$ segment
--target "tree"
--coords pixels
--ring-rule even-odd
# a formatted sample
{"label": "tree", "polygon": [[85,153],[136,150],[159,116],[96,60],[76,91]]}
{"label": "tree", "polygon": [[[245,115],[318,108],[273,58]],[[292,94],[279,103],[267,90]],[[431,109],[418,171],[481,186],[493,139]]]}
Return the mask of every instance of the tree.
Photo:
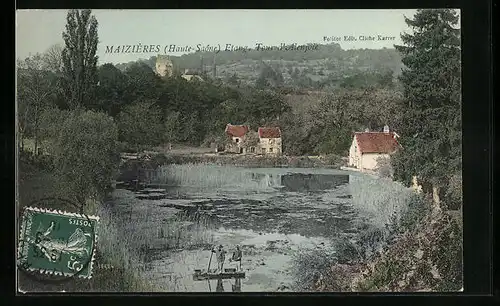
{"label": "tree", "polygon": [[63,57],[62,59],[63,46],[59,44],[55,44],[46,50],[43,56],[43,60],[45,65],[45,69],[57,74],[61,74],[63,67]]}
{"label": "tree", "polygon": [[80,212],[83,213],[86,199],[100,196],[111,183],[112,178],[114,177],[119,160],[119,154],[117,146],[118,131],[113,119],[105,114],[99,112],[78,110],[70,113],[62,123],[59,131],[55,136],[53,148],[56,171],[68,188],[80,205]]}
{"label": "tree", "polygon": [[237,73],[233,73],[233,75],[228,79],[228,83],[232,85],[239,85],[240,82],[237,75],[235,74]]}
{"label": "tree", "polygon": [[461,99],[460,90],[461,86],[460,71],[460,31],[457,27],[459,18],[457,13],[450,9],[426,9],[417,11],[413,19],[405,18],[406,22],[413,30],[412,34],[402,34],[403,45],[394,47],[402,54],[402,60],[405,67],[399,79],[404,86],[405,109],[398,124],[401,137],[400,141],[403,148],[394,158],[395,177],[402,180],[417,175],[421,181],[426,182],[432,185],[434,195],[439,196],[440,192],[447,185],[450,175],[461,169]]}
{"label": "tree", "polygon": [[118,123],[120,139],[134,145],[159,145],[164,139],[165,133],[164,135],[165,128],[162,122],[161,109],[152,101],[138,101],[125,107],[118,115]]}
{"label": "tree", "polygon": [[98,41],[98,35],[97,31],[98,23],[95,17],[91,15],[91,10],[86,9],[81,11],[77,10],[70,10],[67,15],[66,31],[63,32],[63,38],[65,43],[65,47],[62,52],[63,68],[63,80],[62,84],[66,98],[71,109],[75,109],[80,107],[84,107],[92,103],[95,97],[95,92],[98,81],[97,76],[97,60],[98,58],[96,54]]}
{"label": "tree", "polygon": [[260,89],[263,89],[269,87],[270,84],[269,83],[267,79],[261,74],[256,81],[255,86]]}
{"label": "tree", "polygon": [[124,104],[126,103],[125,94],[127,90],[128,80],[127,76],[125,75],[113,65],[109,63],[99,66],[98,73],[99,86],[97,88],[97,94],[96,105],[90,105],[94,108],[107,112],[110,116],[114,117],[118,114]]}
{"label": "tree", "polygon": [[22,61],[18,61],[17,66],[17,92],[18,114],[18,129],[21,142],[20,144],[22,149],[24,148],[24,138],[26,133],[30,133],[34,138],[35,145],[34,148],[35,155],[38,151],[38,134],[40,123],[40,116],[43,110],[51,106],[51,97],[54,93],[54,84],[55,80],[53,75],[44,69],[44,63],[40,54],[36,54],[27,58]]}
{"label": "tree", "polygon": [[165,127],[165,140],[170,143],[174,143],[178,141],[179,138],[178,131],[180,124],[179,117],[180,119],[180,113],[178,112],[173,111],[173,112],[168,113],[164,121]]}
{"label": "tree", "polygon": [[257,132],[253,131],[249,131],[245,136],[241,144],[241,146],[245,148],[247,151],[247,153],[250,149],[252,147],[256,148],[258,146],[259,142],[259,137]]}
{"label": "tree", "polygon": [[161,79],[147,64],[143,63],[135,63],[126,68],[125,74],[127,77],[127,89],[125,95],[127,98],[127,104],[138,100],[153,100],[157,101],[160,95],[161,83]]}

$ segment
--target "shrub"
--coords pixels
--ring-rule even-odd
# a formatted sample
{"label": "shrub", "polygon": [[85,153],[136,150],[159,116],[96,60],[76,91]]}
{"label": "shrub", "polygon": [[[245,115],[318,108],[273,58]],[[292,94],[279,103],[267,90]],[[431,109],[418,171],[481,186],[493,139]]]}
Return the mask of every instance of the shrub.
{"label": "shrub", "polygon": [[377,162],[377,166],[376,171],[379,176],[383,178],[392,178],[394,175],[394,171],[391,164],[390,158],[384,157],[380,157],[376,159]]}
{"label": "shrub", "polygon": [[462,173],[455,173],[450,179],[446,192],[445,197],[446,201],[445,201],[447,208],[453,210],[459,210],[462,206],[463,199],[462,178]]}
{"label": "shrub", "polygon": [[118,133],[117,128],[112,118],[103,113],[91,111],[74,111],[62,122],[61,127],[55,137],[53,145],[54,159],[57,174],[64,179],[66,187],[80,204],[84,204],[86,199],[103,193],[110,184],[115,175],[119,161],[119,154],[116,144]]}
{"label": "shrub", "polygon": [[431,211],[431,205],[428,201],[423,195],[414,193],[409,199],[408,204],[404,210],[398,226],[400,228],[399,232],[411,231],[415,229],[418,224],[422,221],[424,217],[428,215]]}

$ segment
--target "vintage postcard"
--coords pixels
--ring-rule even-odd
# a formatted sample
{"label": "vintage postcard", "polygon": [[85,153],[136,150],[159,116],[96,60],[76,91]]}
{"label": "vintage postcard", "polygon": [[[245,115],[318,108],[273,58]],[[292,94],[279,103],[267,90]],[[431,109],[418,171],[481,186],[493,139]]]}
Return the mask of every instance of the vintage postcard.
{"label": "vintage postcard", "polygon": [[[406,292],[454,292],[463,290],[461,55],[460,10],[450,9],[416,9],[412,10],[17,10],[16,15],[16,106],[18,263],[17,283],[20,292]],[[35,203],[44,197],[74,203],[63,208],[55,202]]]}

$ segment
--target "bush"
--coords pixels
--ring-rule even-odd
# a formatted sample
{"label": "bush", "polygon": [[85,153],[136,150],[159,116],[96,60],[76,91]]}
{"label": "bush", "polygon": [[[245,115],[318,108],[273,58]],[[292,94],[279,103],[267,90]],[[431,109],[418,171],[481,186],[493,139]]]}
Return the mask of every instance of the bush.
{"label": "bush", "polygon": [[100,196],[109,187],[117,169],[119,161],[119,153],[116,145],[118,134],[117,128],[112,118],[105,114],[92,111],[75,111],[70,113],[55,136],[53,147],[55,167],[58,175],[64,180],[66,187],[74,196],[78,203],[83,205],[86,199]]}
{"label": "bush", "polygon": [[[363,259],[363,255],[361,254],[361,250],[358,245],[346,239],[339,239],[334,241],[331,248],[323,249],[312,249],[300,250],[293,255],[292,260],[292,272],[296,280],[294,286],[299,291],[310,291],[316,288],[318,282],[322,282],[330,288],[345,289],[346,282],[350,281],[345,273],[349,271],[352,272]],[[343,274],[343,277],[339,277],[339,273]]]}
{"label": "bush", "polygon": [[379,176],[383,178],[393,178],[394,174],[394,171],[391,164],[390,158],[384,157],[380,157],[376,159],[377,163],[377,166],[376,171]]}
{"label": "bush", "polygon": [[408,204],[405,208],[402,214],[401,218],[399,222],[399,232],[411,231],[415,229],[418,224],[422,221],[424,217],[428,215],[431,211],[431,205],[428,201],[423,195],[414,193],[409,199]]}
{"label": "bush", "polygon": [[445,198],[446,208],[452,210],[457,210],[461,209],[463,200],[462,177],[462,173],[456,173],[451,177],[446,191]]}

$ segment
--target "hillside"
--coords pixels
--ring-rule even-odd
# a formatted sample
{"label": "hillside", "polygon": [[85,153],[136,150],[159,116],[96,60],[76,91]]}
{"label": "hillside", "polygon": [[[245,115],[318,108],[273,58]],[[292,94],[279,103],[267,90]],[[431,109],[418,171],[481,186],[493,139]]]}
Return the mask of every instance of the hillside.
{"label": "hillside", "polygon": [[[301,87],[321,88],[327,85],[339,83],[346,79],[357,75],[386,74],[397,76],[403,67],[400,56],[395,49],[368,49],[344,50],[337,44],[319,45],[318,50],[302,51],[282,51],[278,50],[260,51],[254,50],[244,51],[222,51],[218,53],[208,52],[198,52],[177,56],[170,56],[176,70],[181,71],[185,69],[201,69],[209,75],[213,77],[213,64],[215,59],[217,77],[229,83],[250,84],[255,84],[260,74],[265,67],[270,67],[282,75],[284,85],[297,85]],[[148,59],[139,60],[154,69],[157,56],[153,56]],[[116,65],[119,69],[124,70],[135,62],[129,62]]]}

